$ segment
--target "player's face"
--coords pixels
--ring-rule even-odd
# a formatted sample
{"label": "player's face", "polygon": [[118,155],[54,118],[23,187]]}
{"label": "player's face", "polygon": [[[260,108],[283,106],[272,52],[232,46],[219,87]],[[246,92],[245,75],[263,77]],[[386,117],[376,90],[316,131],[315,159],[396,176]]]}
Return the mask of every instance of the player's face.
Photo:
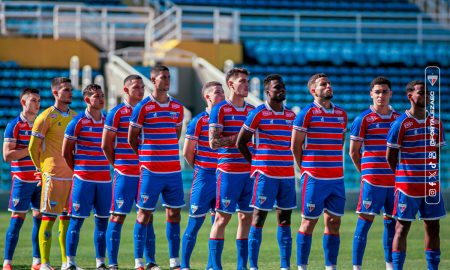
{"label": "player's face", "polygon": [[168,71],[160,71],[158,75],[153,78],[152,79],[153,84],[154,82],[155,90],[160,91],[165,91],[165,92],[169,91],[170,85],[170,72]]}
{"label": "player's face", "polygon": [[284,101],[286,98],[286,91],[284,82],[281,80],[271,80],[267,92],[267,99],[270,100],[280,103]]}
{"label": "player's face", "polygon": [[333,97],[333,92],[330,80],[326,77],[322,77],[317,79],[316,78],[314,92],[315,97],[317,97],[322,100],[331,100]]}
{"label": "player's face", "polygon": [[128,94],[132,100],[133,101],[138,102],[142,100],[144,95],[144,84],[142,80],[140,79],[135,79],[128,83],[129,85],[125,87],[125,92],[128,93]]}
{"label": "player's face", "polygon": [[414,91],[410,92],[408,95],[409,100],[417,107],[420,108],[425,108],[426,106],[426,100],[425,89],[424,85],[415,85],[414,87]]}
{"label": "player's face", "polygon": [[105,102],[105,96],[102,90],[97,90],[92,96],[88,97],[86,97],[86,102],[90,108],[97,110],[101,110],[104,108]]}
{"label": "player's face", "polygon": [[228,84],[230,88],[231,91],[236,95],[244,98],[248,96],[248,89],[249,83],[247,74],[239,73],[230,78]]}
{"label": "player's face", "polygon": [[22,97],[23,103],[22,101],[23,109],[26,113],[30,113],[34,115],[37,115],[39,111],[40,107],[40,96],[39,94],[32,93],[28,94],[27,94]]}
{"label": "player's face", "polygon": [[373,104],[379,106],[388,106],[390,101],[390,99],[392,96],[392,92],[388,86],[389,85],[383,84],[379,84],[381,85],[374,85],[370,93],[370,95],[373,101]]}
{"label": "player's face", "polygon": [[72,100],[72,87],[71,83],[67,82],[65,82],[60,84],[57,91],[54,91],[55,99],[56,99],[64,104],[69,105],[71,104]]}
{"label": "player's face", "polygon": [[223,86],[212,86],[209,90],[208,94],[206,94],[205,98],[210,101],[212,106],[213,106],[221,102],[225,99],[224,91],[222,87]]}

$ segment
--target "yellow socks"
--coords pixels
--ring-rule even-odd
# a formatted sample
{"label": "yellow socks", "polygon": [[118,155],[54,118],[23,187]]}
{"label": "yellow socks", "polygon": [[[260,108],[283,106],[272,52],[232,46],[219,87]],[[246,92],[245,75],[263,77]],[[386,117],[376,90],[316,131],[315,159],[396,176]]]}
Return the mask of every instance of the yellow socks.
{"label": "yellow socks", "polygon": [[41,257],[41,263],[44,264],[49,263],[50,259],[50,253],[52,241],[52,229],[55,222],[56,217],[52,216],[43,216],[39,230],[39,245]]}
{"label": "yellow socks", "polygon": [[63,264],[65,264],[67,262],[66,251],[66,236],[70,220],[70,217],[65,215],[61,215],[63,216],[60,216],[59,228],[58,233],[59,231],[59,238],[58,236],[60,246],[61,254],[61,259]]}

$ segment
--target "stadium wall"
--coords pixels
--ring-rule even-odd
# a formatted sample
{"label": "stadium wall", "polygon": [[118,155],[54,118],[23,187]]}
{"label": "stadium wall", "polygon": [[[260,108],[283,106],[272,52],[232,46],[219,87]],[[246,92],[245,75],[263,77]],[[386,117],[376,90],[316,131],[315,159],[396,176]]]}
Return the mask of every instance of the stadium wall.
{"label": "stadium wall", "polygon": [[87,65],[89,65],[94,69],[99,69],[100,65],[99,51],[94,47],[85,41],[81,40],[78,41],[73,39],[62,39],[56,40],[49,38],[35,39],[37,38],[14,38],[2,37],[0,40],[0,61],[13,61],[22,67],[33,68],[68,68],[70,63],[70,58],[76,54],[80,60],[80,67]]}

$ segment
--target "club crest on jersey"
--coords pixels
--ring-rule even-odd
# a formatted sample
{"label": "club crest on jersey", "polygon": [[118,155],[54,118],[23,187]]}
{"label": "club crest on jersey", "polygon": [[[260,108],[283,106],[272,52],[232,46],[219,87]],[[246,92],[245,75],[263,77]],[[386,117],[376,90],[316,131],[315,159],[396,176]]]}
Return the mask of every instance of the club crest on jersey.
{"label": "club crest on jersey", "polygon": [[198,210],[198,206],[196,205],[191,205],[191,212],[194,213]]}
{"label": "club crest on jersey", "polygon": [[311,212],[315,209],[315,204],[311,203],[307,203],[307,207],[310,213]]}
{"label": "club crest on jersey", "polygon": [[17,206],[20,201],[20,199],[18,198],[13,198],[13,200],[12,201],[14,206]]}
{"label": "club crest on jersey", "polygon": [[50,118],[54,119],[58,116],[56,114],[52,114],[51,113]]}
{"label": "club crest on jersey", "polygon": [[143,194],[142,193],[141,198],[144,204],[145,203],[148,201],[149,197],[148,195]]}
{"label": "club crest on jersey", "polygon": [[128,108],[124,108],[121,112],[121,114],[127,114],[128,112]]}
{"label": "club crest on jersey", "polygon": [[265,196],[258,196],[259,203],[262,204],[266,201],[267,197]]}
{"label": "club crest on jersey", "polygon": [[118,199],[117,198],[116,203],[119,209],[120,208],[123,206],[124,202],[124,200]]}
{"label": "club crest on jersey", "polygon": [[155,105],[149,105],[145,106],[145,109],[148,111],[150,111],[154,109],[155,107]]}
{"label": "club crest on jersey", "polygon": [[367,200],[363,200],[363,204],[366,209],[367,209],[371,206],[372,202],[373,201]]}
{"label": "club crest on jersey", "polygon": [[370,123],[375,121],[376,120],[376,116],[370,116],[366,118],[367,122],[369,122]]}
{"label": "club crest on jersey", "polygon": [[406,122],[404,125],[405,128],[407,128],[411,127],[413,123],[411,122]]}
{"label": "club crest on jersey", "polygon": [[72,207],[75,211],[78,211],[80,207],[80,204],[78,203],[74,203],[73,202]]}
{"label": "club crest on jersey", "polygon": [[225,207],[226,208],[230,205],[231,201],[232,200],[226,199],[222,199],[222,201],[221,199],[222,203]]}
{"label": "club crest on jersey", "polygon": [[400,212],[402,212],[403,213],[407,207],[407,204],[403,203],[399,203],[398,206],[400,210]]}

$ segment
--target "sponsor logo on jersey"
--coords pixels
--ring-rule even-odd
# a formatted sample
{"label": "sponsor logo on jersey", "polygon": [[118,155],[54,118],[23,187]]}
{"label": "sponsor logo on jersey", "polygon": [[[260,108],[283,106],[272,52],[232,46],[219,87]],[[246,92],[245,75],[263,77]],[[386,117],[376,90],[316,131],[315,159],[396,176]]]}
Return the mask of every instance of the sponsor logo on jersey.
{"label": "sponsor logo on jersey", "polygon": [[268,116],[272,114],[270,111],[263,111],[262,114],[264,116]]}
{"label": "sponsor logo on jersey", "polygon": [[224,112],[226,112],[227,113],[232,111],[232,108],[224,108]]}
{"label": "sponsor logo on jersey", "polygon": [[209,118],[205,117],[203,118],[202,119],[203,124],[204,123],[208,123],[209,122]]}
{"label": "sponsor logo on jersey", "polygon": [[13,198],[12,202],[13,200],[13,205],[16,206],[17,206],[20,201],[20,199],[18,198]]}
{"label": "sponsor logo on jersey", "polygon": [[121,110],[121,114],[126,114],[130,111],[129,110],[128,108],[123,108],[125,109]]}
{"label": "sponsor logo on jersey", "polygon": [[262,204],[266,201],[267,197],[265,196],[258,196],[259,203]]}
{"label": "sponsor logo on jersey", "polygon": [[172,103],[171,107],[174,109],[176,109],[180,108],[180,105],[175,103]]}
{"label": "sponsor logo on jersey", "polygon": [[321,112],[320,108],[317,108],[313,109],[312,113],[315,115],[320,114],[321,114]]}
{"label": "sponsor logo on jersey", "polygon": [[155,107],[155,105],[151,104],[153,105],[149,105],[145,106],[145,110],[148,111],[150,111],[154,109]]}
{"label": "sponsor logo on jersey", "polygon": [[221,199],[222,203],[225,207],[226,209],[230,204],[231,200],[227,199],[222,199],[222,201]]}
{"label": "sponsor logo on jersey", "polygon": [[52,114],[51,113],[50,118],[54,119],[58,116],[56,114]]}
{"label": "sponsor logo on jersey", "polygon": [[73,202],[72,207],[75,211],[78,211],[80,207],[80,204],[78,203],[74,203]]}
{"label": "sponsor logo on jersey", "polygon": [[400,212],[402,212],[403,213],[407,207],[407,204],[403,203],[399,203],[398,206],[400,210]]}
{"label": "sponsor logo on jersey", "polygon": [[315,209],[315,204],[311,203],[307,203],[307,207],[310,213],[311,212]]}
{"label": "sponsor logo on jersey", "polygon": [[343,113],[344,112],[340,110],[336,110],[335,113],[339,115],[342,115]]}
{"label": "sponsor logo on jersey", "polygon": [[90,120],[88,119],[84,119],[83,121],[82,119],[82,124],[86,124],[90,122]]}
{"label": "sponsor logo on jersey", "polygon": [[117,198],[116,203],[119,209],[120,208],[123,206],[124,203],[124,200],[120,199],[118,199]]}
{"label": "sponsor logo on jersey", "polygon": [[296,115],[292,112],[287,112],[286,115],[288,117],[292,117]]}
{"label": "sponsor logo on jersey", "polygon": [[372,202],[373,201],[367,200],[363,200],[363,204],[366,209],[367,209],[371,206]]}
{"label": "sponsor logo on jersey", "polygon": [[191,205],[191,211],[193,214],[198,210],[198,206],[196,205]]}

